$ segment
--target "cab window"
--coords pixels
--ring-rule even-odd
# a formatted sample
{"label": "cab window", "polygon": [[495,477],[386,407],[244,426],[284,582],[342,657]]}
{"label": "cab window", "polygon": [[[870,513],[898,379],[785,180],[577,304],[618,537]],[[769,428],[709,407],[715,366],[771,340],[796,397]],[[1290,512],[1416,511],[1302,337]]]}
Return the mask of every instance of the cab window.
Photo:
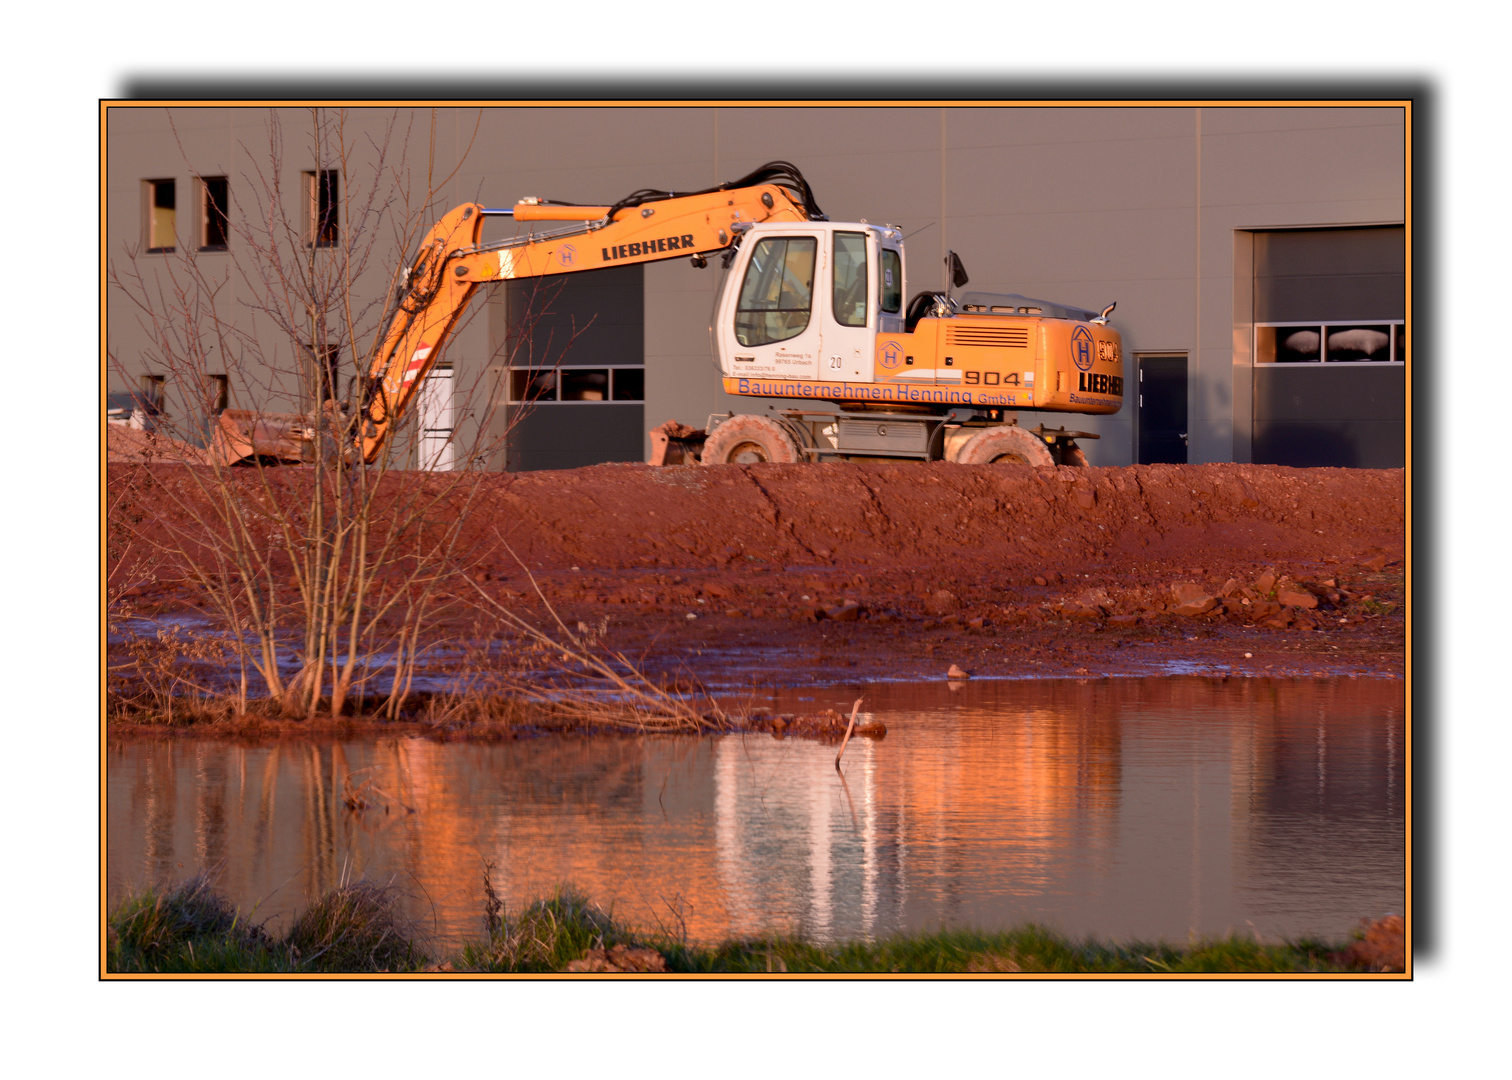
{"label": "cab window", "polygon": [[834,236],[833,287],[832,305],[836,321],[842,326],[863,327],[867,322],[867,285],[868,271],[865,233],[837,232]]}
{"label": "cab window", "polygon": [[736,336],[741,346],[752,347],[789,339],[803,332],[809,324],[817,240],[810,237],[776,237],[761,239],[756,246],[742,282],[736,313]]}
{"label": "cab window", "polygon": [[901,260],[899,252],[884,248],[881,253],[882,275],[880,305],[883,312],[896,314],[901,310],[903,286]]}

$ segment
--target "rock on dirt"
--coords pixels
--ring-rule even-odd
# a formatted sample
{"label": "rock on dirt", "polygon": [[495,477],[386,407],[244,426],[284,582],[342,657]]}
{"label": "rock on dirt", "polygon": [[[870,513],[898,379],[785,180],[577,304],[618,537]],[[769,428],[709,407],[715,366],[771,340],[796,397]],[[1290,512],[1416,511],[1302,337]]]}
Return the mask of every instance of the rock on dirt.
{"label": "rock on dirt", "polygon": [[925,602],[925,610],[932,615],[941,616],[956,611],[960,606],[959,599],[951,592],[947,590],[936,590]]}
{"label": "rock on dirt", "polygon": [[1171,610],[1173,614],[1185,616],[1203,615],[1212,610],[1217,604],[1216,598],[1205,591],[1202,586],[1187,582],[1174,585],[1171,591],[1172,606]]}
{"label": "rock on dirt", "polygon": [[1377,920],[1365,920],[1362,924],[1359,938],[1344,951],[1342,958],[1345,965],[1373,972],[1403,973],[1406,969],[1406,937],[1404,920],[1398,915],[1389,915]]}
{"label": "rock on dirt", "polygon": [[625,945],[615,945],[607,949],[593,948],[582,958],[569,962],[562,970],[569,972],[642,973],[669,971],[664,956],[655,950]]}

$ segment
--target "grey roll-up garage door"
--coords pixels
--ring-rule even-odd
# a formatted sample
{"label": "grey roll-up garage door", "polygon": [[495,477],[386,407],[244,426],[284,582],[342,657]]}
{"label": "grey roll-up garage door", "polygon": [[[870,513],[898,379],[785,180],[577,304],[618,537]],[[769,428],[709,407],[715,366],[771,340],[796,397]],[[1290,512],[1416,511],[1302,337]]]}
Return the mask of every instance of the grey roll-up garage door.
{"label": "grey roll-up garage door", "polygon": [[[1282,465],[1396,468],[1405,465],[1406,413],[1406,371],[1401,362],[1406,336],[1406,272],[1404,227],[1289,230],[1254,234],[1254,294],[1257,340],[1253,404],[1253,461]],[[1358,341],[1361,333],[1384,343],[1375,353],[1327,346],[1331,343]],[[1263,342],[1303,341],[1300,351],[1264,347]]]}
{"label": "grey roll-up garage door", "polygon": [[504,316],[490,332],[495,355],[508,358],[508,369],[499,382],[507,401],[506,470],[513,471],[571,468],[610,462],[642,461],[644,441],[644,267],[634,264],[563,276],[509,281],[502,289]]}

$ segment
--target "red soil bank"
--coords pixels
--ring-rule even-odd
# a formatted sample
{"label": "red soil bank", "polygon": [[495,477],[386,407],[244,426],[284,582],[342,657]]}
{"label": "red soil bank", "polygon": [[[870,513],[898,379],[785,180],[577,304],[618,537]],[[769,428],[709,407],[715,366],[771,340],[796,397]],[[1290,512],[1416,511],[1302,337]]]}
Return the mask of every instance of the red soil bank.
{"label": "red soil bank", "polygon": [[[1405,674],[1405,473],[1224,464],[1081,469],[908,463],[658,467],[619,464],[561,471],[474,476],[454,607],[435,627],[438,637],[467,633],[481,618],[475,587],[523,609],[541,611],[528,572],[565,619],[609,627],[605,641],[663,671],[683,669],[714,684],[860,682],[876,678],[943,678],[951,663],[974,676],[1128,674],[1173,670],[1242,674]],[[184,514],[174,497],[194,497],[184,466],[113,464],[107,476],[112,513],[157,536]],[[196,605],[194,590],[167,568],[130,598],[146,614]],[[446,481],[416,473],[391,476],[395,492]],[[238,481],[255,484],[255,470],[237,470]],[[295,485],[307,470],[281,470]],[[460,513],[465,488],[448,497]]]}

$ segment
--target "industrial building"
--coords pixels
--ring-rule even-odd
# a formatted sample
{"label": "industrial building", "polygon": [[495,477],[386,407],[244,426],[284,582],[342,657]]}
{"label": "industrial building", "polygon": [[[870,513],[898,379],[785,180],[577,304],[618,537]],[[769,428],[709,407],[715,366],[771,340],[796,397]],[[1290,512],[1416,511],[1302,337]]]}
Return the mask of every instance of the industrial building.
{"label": "industrial building", "polygon": [[[1391,468],[1405,465],[1410,324],[1410,104],[952,104],[811,106],[671,105],[282,108],[121,103],[105,110],[107,404],[180,421],[215,407],[289,409],[301,394],[279,372],[312,363],[326,394],[346,393],[400,268],[432,219],[462,201],[505,207],[524,197],[606,205],[642,188],[691,192],[737,178],[774,159],[797,165],[830,219],[893,224],[905,235],[909,292],[944,288],[947,251],[963,260],[974,290],[1020,294],[1097,311],[1116,301],[1128,390],[1118,415],[1074,418],[1092,465],[1179,461]],[[708,328],[722,274],[717,258],[701,269],[682,259],[487,287],[426,386],[413,452],[415,463],[442,469],[459,463],[453,448],[494,437],[490,467],[525,470],[647,459],[649,429],[669,419],[700,428],[711,413],[764,411],[769,401],[726,396],[712,359]],[[278,274],[328,274],[345,252],[362,252],[349,266],[356,311],[299,347],[300,312],[283,309],[266,270],[279,247]],[[181,384],[185,342],[172,325],[175,308],[216,325],[190,360],[202,376],[192,388]],[[259,253],[261,277],[245,267]]]}

